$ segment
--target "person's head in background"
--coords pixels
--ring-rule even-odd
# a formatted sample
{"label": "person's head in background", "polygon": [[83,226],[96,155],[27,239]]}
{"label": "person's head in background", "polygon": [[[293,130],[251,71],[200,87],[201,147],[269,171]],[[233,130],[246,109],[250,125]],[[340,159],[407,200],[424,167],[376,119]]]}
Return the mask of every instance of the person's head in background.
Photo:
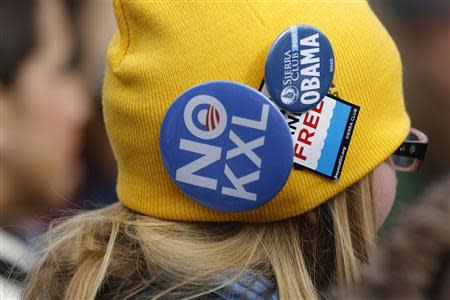
{"label": "person's head in background", "polygon": [[[25,298],[74,299],[153,297],[180,299],[208,294],[250,274],[250,283],[262,276],[274,284],[282,299],[318,299],[330,286],[351,284],[359,279],[359,265],[369,262],[369,249],[374,242],[377,228],[384,220],[395,197],[396,180],[394,166],[386,161],[407,137],[410,125],[403,101],[400,57],[393,41],[372,12],[366,1],[339,1],[323,3],[305,2],[298,3],[273,1],[249,3],[243,0],[230,3],[166,2],[114,1],[119,28],[110,45],[104,91],[104,113],[109,135],[119,167],[118,192],[121,203],[78,216],[64,223],[50,233],[52,241],[30,279]],[[293,170],[282,191],[270,202],[254,210],[240,213],[221,212],[204,207],[185,196],[174,184],[165,170],[160,154],[159,139],[162,120],[171,103],[185,90],[202,82],[221,79],[241,82],[257,89],[264,76],[264,61],[271,44],[283,30],[297,23],[311,24],[323,30],[330,39],[336,54],[335,92],[345,99],[362,107],[340,181],[329,180],[306,170]]]}
{"label": "person's head in background", "polygon": [[80,182],[83,171],[79,160],[82,131],[89,113],[88,101],[81,78],[74,68],[76,55],[74,39],[65,3],[60,0],[17,0],[17,1],[0,1],[0,80],[1,130],[1,199],[0,225],[5,225],[24,217],[45,212],[52,207],[60,207],[62,203],[72,196]]}
{"label": "person's head in background", "polygon": [[106,65],[106,52],[108,44],[116,28],[113,6],[110,1],[91,1],[69,0],[77,5],[76,25],[79,32],[81,52],[79,68],[84,78],[86,78],[93,104],[93,112],[86,131],[86,137],[84,157],[89,174],[83,185],[83,191],[79,197],[78,206],[86,209],[98,208],[118,201],[115,192],[115,185],[117,174],[117,165],[105,130],[102,111],[102,92],[104,72]]}
{"label": "person's head in background", "polygon": [[[408,46],[408,55],[414,57],[407,62],[414,64],[414,71],[442,97],[442,103],[449,100],[450,70],[449,64],[450,42],[450,3],[446,0],[430,0],[426,1],[416,0],[393,0],[388,4],[395,15],[403,33],[402,35]],[[426,59],[423,59],[425,54],[428,54]]]}

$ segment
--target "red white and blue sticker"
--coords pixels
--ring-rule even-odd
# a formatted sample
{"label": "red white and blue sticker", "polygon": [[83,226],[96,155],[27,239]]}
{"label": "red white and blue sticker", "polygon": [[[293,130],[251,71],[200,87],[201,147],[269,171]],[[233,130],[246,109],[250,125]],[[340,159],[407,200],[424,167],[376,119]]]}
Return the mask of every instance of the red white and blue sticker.
{"label": "red white and blue sticker", "polygon": [[317,105],[325,96],[331,86],[334,74],[335,67],[334,54],[331,44],[325,34],[315,27],[308,25],[298,25],[289,28],[281,34],[273,44],[270,50],[266,61],[265,72],[265,80],[267,84],[268,91],[274,101],[282,108],[292,112],[305,112]]}
{"label": "red white and blue sticker", "polygon": [[227,212],[240,212],[255,209],[265,204],[278,194],[285,184],[293,167],[293,143],[288,126],[281,112],[269,99],[256,90],[242,84],[225,81],[213,81],[198,85],[182,93],[169,108],[164,118],[160,133],[160,150],[165,167],[177,186],[190,197],[202,205],[212,209]]}
{"label": "red white and blue sticker", "polygon": [[[345,160],[360,109],[358,106],[328,94],[320,103],[305,113],[295,113],[289,112],[280,108],[290,129],[294,145],[294,166],[297,168],[305,168],[318,173],[334,180],[338,180],[343,170]],[[263,83],[260,90],[265,95],[269,97],[267,86]]]}

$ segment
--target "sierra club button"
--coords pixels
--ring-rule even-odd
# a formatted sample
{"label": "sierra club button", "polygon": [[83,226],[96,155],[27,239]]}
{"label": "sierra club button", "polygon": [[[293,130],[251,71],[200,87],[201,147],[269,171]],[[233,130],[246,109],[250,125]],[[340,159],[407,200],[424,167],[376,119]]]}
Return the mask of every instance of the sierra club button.
{"label": "sierra club button", "polygon": [[332,47],[326,36],[317,28],[307,25],[297,25],[288,29],[279,36],[272,46],[267,59],[265,69],[265,79],[270,96],[278,105],[287,110],[293,112],[303,112],[312,108],[320,102],[326,95],[332,84],[334,73],[334,55]]}
{"label": "sierra club button", "polygon": [[278,194],[285,184],[293,167],[293,141],[288,127],[281,113],[271,101],[256,90],[241,84],[225,81],[211,81],[191,88],[178,97],[168,110],[164,118],[160,133],[160,150],[165,167],[177,186],[191,198],[202,205],[212,209],[227,212],[240,212],[255,209],[265,204]]}

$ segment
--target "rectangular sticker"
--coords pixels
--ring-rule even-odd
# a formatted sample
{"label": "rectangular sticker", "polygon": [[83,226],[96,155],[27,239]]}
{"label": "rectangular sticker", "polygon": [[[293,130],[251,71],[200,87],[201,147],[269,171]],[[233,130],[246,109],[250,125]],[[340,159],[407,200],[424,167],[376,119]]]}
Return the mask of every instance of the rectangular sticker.
{"label": "rectangular sticker", "polygon": [[[336,181],[340,178],[352,135],[357,119],[359,113],[360,107],[328,94],[315,108],[303,113],[296,113],[290,112],[280,109],[285,118],[290,130],[294,143],[294,168],[305,168],[325,176]],[[264,95],[270,98],[266,85],[262,84],[260,90]]]}

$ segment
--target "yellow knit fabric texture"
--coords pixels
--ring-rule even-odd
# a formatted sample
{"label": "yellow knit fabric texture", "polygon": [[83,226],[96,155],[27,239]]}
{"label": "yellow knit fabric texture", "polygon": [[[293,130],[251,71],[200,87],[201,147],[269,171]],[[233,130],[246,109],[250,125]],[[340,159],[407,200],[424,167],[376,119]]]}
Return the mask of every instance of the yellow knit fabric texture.
{"label": "yellow knit fabric texture", "polygon": [[[358,181],[391,155],[408,134],[410,122],[404,106],[400,55],[392,40],[365,0],[339,1],[180,1],[114,0],[114,6],[119,29],[111,41],[108,52],[108,66],[105,79],[103,104],[106,126],[119,168],[117,190],[120,201],[129,208],[142,214],[166,219],[184,221],[215,221],[269,222],[289,218],[311,210]],[[229,80],[246,84],[257,89],[263,80],[266,57],[273,42],[286,28],[298,24],[310,24],[324,32],[332,44],[335,54],[336,72],[333,82],[340,97],[361,107],[360,113],[340,180],[336,182],[304,170],[293,170],[284,189],[269,203],[255,210],[241,213],[227,213],[211,210],[200,205],[186,196],[176,186],[164,168],[159,149],[159,133],[163,118],[171,103],[185,90],[195,85],[212,80]]]}

